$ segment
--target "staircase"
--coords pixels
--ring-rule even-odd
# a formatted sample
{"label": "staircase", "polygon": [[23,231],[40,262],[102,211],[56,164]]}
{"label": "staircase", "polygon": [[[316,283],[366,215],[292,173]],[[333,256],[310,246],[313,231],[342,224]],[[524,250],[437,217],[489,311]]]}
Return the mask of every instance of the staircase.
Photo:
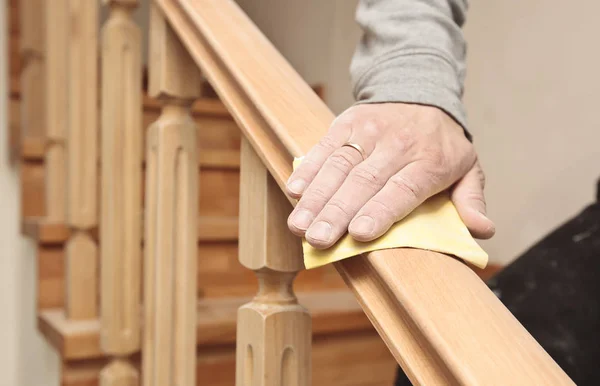
{"label": "staircase", "polygon": [[290,174],[292,157],[302,155],[319,139],[333,117],[318,95],[301,79],[231,0],[158,0],[151,3],[149,75],[146,87],[141,62],[141,32],[131,17],[136,0],[110,0],[110,15],[97,36],[98,6],[74,0],[12,0],[11,15],[20,14],[21,25],[10,30],[21,53],[12,65],[21,78],[11,83],[11,116],[25,118],[11,122],[14,158],[21,162],[23,232],[38,244],[38,328],[62,357],[62,385],[226,385],[392,385],[396,363],[400,363],[415,384],[571,384],[569,379],[494,296],[471,269],[450,256],[419,250],[399,249],[369,253],[316,270],[303,271],[299,241],[286,231],[285,220],[292,207],[280,188]]}
{"label": "staircase", "polygon": [[[62,357],[62,385],[87,385],[98,384],[100,373],[108,357],[101,347],[99,308],[99,269],[95,273],[94,285],[83,282],[77,287],[69,287],[65,247],[73,232],[65,221],[50,221],[47,215],[49,208],[57,203],[47,198],[48,187],[52,184],[47,161],[50,146],[43,123],[25,125],[21,123],[21,112],[31,111],[38,116],[45,108],[46,98],[28,99],[22,104],[23,93],[28,91],[33,95],[43,93],[41,81],[34,82],[24,91],[18,74],[28,77],[25,66],[40,66],[39,72],[47,71],[42,51],[35,54],[39,61],[28,61],[25,54],[19,55],[20,37],[19,19],[24,21],[23,28],[33,28],[39,32],[40,21],[23,20],[32,15],[18,14],[27,10],[27,1],[11,0],[11,59],[10,122],[13,158],[20,161],[22,190],[22,232],[37,242],[38,281],[37,286],[38,325],[41,332]],[[200,181],[197,224],[198,285],[196,315],[197,373],[211,376],[198,377],[198,385],[232,385],[235,380],[235,345],[237,309],[249,301],[256,290],[256,277],[238,262],[238,229],[241,132],[236,123],[204,79],[198,86],[205,96],[196,100],[190,111],[196,125],[199,154],[198,177]],[[330,384],[342,373],[347,385],[388,385],[393,382],[395,362],[339,276],[330,268],[304,272],[295,280],[300,300],[311,312],[313,319],[315,384]],[[140,129],[148,127],[160,117],[161,107],[157,99],[148,96],[145,75],[140,73],[142,123]],[[94,317],[77,318],[69,317],[66,312],[66,302],[70,293],[79,296],[82,303],[91,304],[96,311]],[[132,356],[132,363],[138,368],[140,364],[139,349]],[[94,241],[99,242],[99,229],[94,227],[90,232]],[[370,354],[367,362],[362,357],[364,353]],[[322,94],[322,88],[315,86],[314,90]],[[371,372],[374,368],[378,370],[375,378]],[[29,110],[21,110],[29,102]],[[41,0],[37,6],[44,10]],[[348,357],[339,356],[343,351]]]}

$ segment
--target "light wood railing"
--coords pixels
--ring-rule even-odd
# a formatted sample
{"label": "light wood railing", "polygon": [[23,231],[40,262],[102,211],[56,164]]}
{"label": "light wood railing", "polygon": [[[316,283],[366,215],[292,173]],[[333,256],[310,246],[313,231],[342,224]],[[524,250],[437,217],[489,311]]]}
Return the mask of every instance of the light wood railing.
{"label": "light wood railing", "polygon": [[[420,250],[396,249],[375,252],[336,263],[337,268],[388,346],[414,384],[572,384],[570,379],[468,267],[450,256]],[[232,0],[158,0],[156,2],[189,52],[242,128],[250,146],[246,150],[246,178],[260,178],[260,160],[281,189],[290,175],[292,157],[303,155],[318,141],[335,117]],[[281,385],[282,374],[289,374],[290,384],[309,385],[310,381],[304,358],[307,352],[302,345],[310,324],[302,322],[304,315],[295,303],[289,289],[291,280],[286,272],[295,272],[293,250],[285,260],[269,260],[270,252],[279,252],[277,238],[284,240],[284,219],[274,220],[272,216],[285,217],[291,208],[272,208],[260,212],[262,217],[243,212],[243,206],[240,220],[242,233],[246,222],[254,221],[256,226],[247,238],[255,240],[241,254],[242,263],[258,271],[263,285],[254,302],[241,308],[239,320],[252,320],[252,309],[259,307],[264,314],[276,313],[289,302],[295,311],[291,318],[282,318],[277,330],[296,335],[294,341],[283,335],[263,347],[266,318],[238,328],[238,385]],[[268,179],[253,188],[262,195],[273,195]],[[274,232],[264,239],[263,232]]]}
{"label": "light wood railing", "polygon": [[[300,242],[286,230],[286,218],[295,203],[284,195],[283,188],[292,170],[292,159],[305,153],[320,139],[335,116],[232,0],[152,0],[150,31],[149,93],[161,102],[162,115],[146,131],[146,182],[143,188],[143,132],[141,114],[141,32],[130,17],[139,0],[103,0],[110,12],[99,37],[97,2],[22,0],[25,12],[22,52],[25,59],[22,81],[24,115],[36,111],[35,118],[23,123],[30,137],[40,137],[46,150],[46,222],[68,224],[66,231],[65,318],[69,320],[100,321],[101,349],[109,357],[99,379],[103,386],[143,384],[147,386],[196,385],[197,274],[198,190],[198,152],[195,127],[189,108],[199,96],[202,71],[243,131],[239,233],[240,262],[255,273],[260,287],[254,299],[238,312],[236,382],[238,386],[310,386],[311,317],[297,300],[293,290],[294,276],[303,269]],[[468,266],[452,257],[422,250],[396,249],[369,253],[334,264],[388,347],[414,384],[491,385],[565,385],[573,383]],[[141,373],[131,356],[142,349]],[[35,27],[43,25],[46,39]]]}

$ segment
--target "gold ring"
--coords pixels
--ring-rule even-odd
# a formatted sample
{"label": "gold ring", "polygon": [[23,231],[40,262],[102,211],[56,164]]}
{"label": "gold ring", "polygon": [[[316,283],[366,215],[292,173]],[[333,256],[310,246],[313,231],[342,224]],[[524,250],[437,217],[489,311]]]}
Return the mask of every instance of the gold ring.
{"label": "gold ring", "polygon": [[358,151],[360,154],[363,160],[363,161],[367,158],[366,153],[363,147],[358,144],[349,142],[346,142],[342,147],[346,146],[351,147]]}

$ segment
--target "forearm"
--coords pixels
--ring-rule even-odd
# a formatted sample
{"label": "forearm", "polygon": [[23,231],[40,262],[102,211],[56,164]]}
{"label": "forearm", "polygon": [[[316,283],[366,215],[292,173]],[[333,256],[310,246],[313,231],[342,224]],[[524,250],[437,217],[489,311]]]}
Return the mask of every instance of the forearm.
{"label": "forearm", "polygon": [[354,95],[358,103],[402,102],[423,104],[435,106],[447,112],[466,129],[466,114],[461,100],[465,73],[466,46],[461,27],[464,22],[467,8],[467,0],[361,0],[357,10],[357,21],[363,29],[364,35],[356,50],[351,67]]}

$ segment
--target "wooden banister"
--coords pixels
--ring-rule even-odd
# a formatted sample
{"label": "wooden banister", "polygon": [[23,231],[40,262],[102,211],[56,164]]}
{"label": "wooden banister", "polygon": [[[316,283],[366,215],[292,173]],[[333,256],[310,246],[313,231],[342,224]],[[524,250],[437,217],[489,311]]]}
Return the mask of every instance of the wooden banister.
{"label": "wooden banister", "polygon": [[[336,263],[336,267],[360,302],[364,310],[414,384],[449,384],[482,385],[533,384],[567,385],[573,382],[468,267],[450,256],[414,249],[396,249],[370,253]],[[334,116],[232,0],[157,0],[160,7],[191,55],[235,118],[254,149],[279,186],[283,187],[291,172],[292,157],[305,154],[326,131]]]}
{"label": "wooden banister", "polygon": [[46,95],[45,102],[47,118],[47,128],[44,158],[46,166],[45,174],[46,190],[45,188],[46,212],[45,220],[49,223],[65,223],[66,216],[66,143],[68,120],[68,90],[67,86],[69,69],[68,62],[68,39],[69,13],[67,0],[57,0],[50,3],[46,2],[46,18],[45,22],[46,30],[46,82],[45,87]]}
{"label": "wooden banister", "polygon": [[142,261],[142,151],[143,147],[142,116],[142,63],[141,32],[130,15],[138,5],[138,0],[103,0],[111,10],[102,30],[102,46],[101,155],[101,224],[100,232],[101,274],[101,343],[104,352],[113,356],[100,375],[100,385],[105,386],[134,386],[139,384],[139,373],[128,357],[139,351],[141,344],[140,316]]}
{"label": "wooden banister", "polygon": [[162,115],[148,128],[146,154],[147,169],[146,178],[144,282],[143,386],[158,386],[167,385],[196,386],[195,375],[197,262],[198,175],[198,154],[195,124],[190,114],[190,109],[200,90],[200,73],[159,10],[152,4],[150,20],[150,67],[149,94],[163,102]]}
{"label": "wooden banister", "polygon": [[282,385],[307,386],[311,385],[311,318],[307,310],[299,304],[293,290],[293,283],[296,276],[304,267],[300,240],[285,229],[286,219],[291,210],[287,200],[247,140],[243,139],[241,149],[239,260],[243,266],[254,271],[257,277],[259,289],[255,298],[239,309],[237,323],[236,385],[251,385],[275,386]]}
{"label": "wooden banister", "polygon": [[21,27],[21,42],[20,53],[22,62],[21,77],[21,86],[23,93],[21,112],[22,138],[30,138],[43,139],[46,134],[46,122],[45,105],[46,95],[45,91],[46,67],[46,47],[45,32],[46,2],[42,0],[22,0]]}
{"label": "wooden banister", "polygon": [[66,87],[68,104],[67,127],[67,206],[67,222],[72,231],[66,247],[66,311],[68,318],[77,320],[92,319],[98,317],[98,246],[92,235],[98,224],[98,172],[97,168],[98,152],[98,62],[98,7],[78,0],[67,0],[68,49],[67,62],[68,74],[65,78],[66,84],[54,86]]}

